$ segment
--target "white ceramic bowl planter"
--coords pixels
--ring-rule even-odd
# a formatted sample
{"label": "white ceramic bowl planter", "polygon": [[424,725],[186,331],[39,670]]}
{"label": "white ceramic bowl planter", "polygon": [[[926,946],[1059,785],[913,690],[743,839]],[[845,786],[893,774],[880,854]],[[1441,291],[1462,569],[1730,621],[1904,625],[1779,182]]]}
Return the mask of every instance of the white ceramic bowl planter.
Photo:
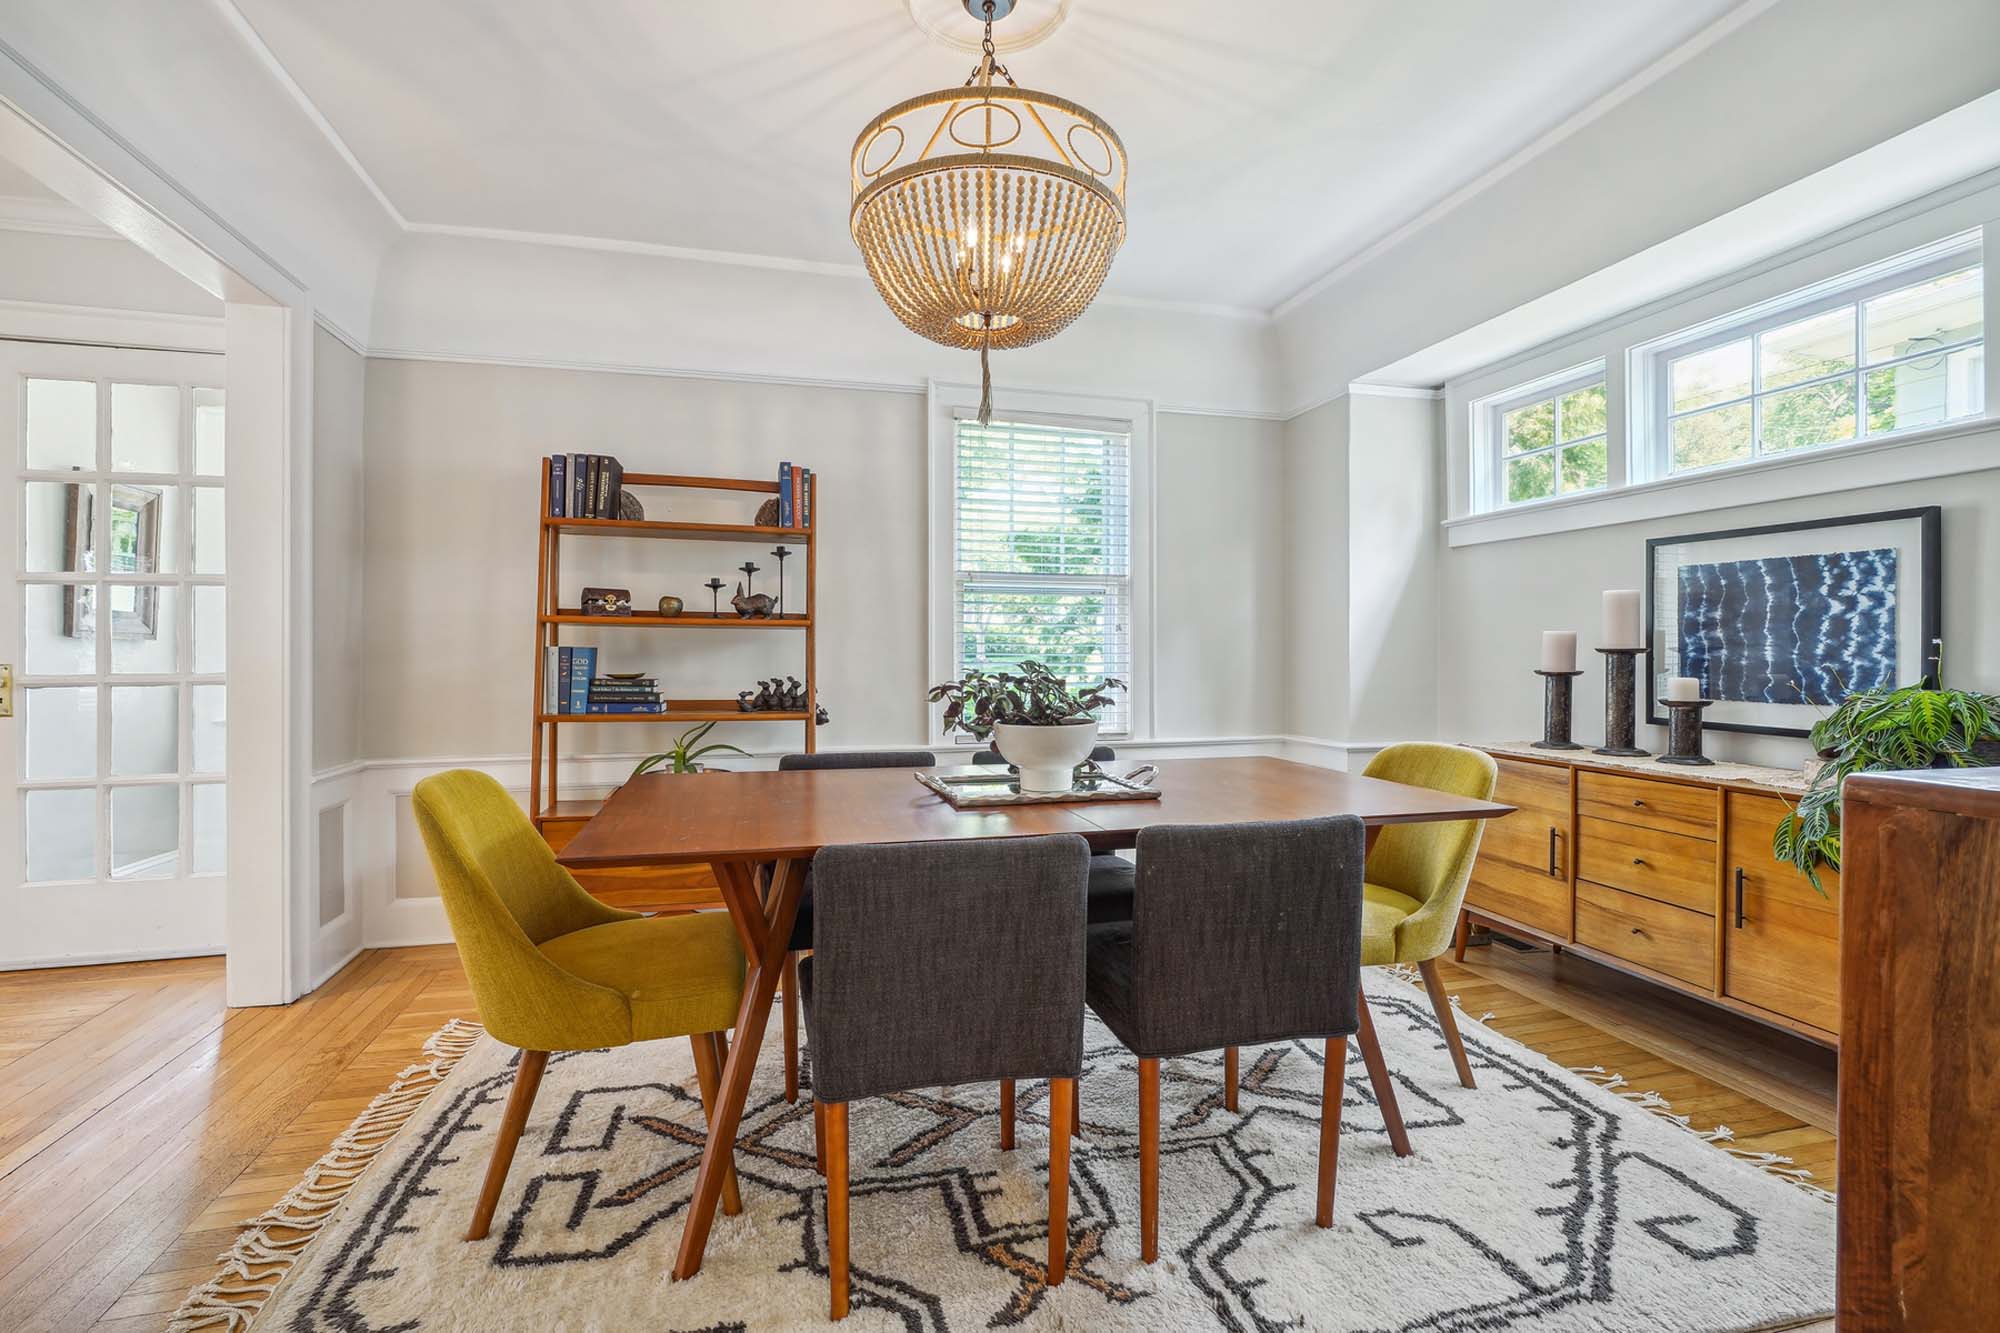
{"label": "white ceramic bowl planter", "polygon": [[1019,789],[1025,793],[1068,792],[1074,787],[1074,769],[1088,758],[1095,746],[1099,722],[1088,717],[1051,725],[998,724],[993,728],[998,750],[1005,759],[1019,769]]}

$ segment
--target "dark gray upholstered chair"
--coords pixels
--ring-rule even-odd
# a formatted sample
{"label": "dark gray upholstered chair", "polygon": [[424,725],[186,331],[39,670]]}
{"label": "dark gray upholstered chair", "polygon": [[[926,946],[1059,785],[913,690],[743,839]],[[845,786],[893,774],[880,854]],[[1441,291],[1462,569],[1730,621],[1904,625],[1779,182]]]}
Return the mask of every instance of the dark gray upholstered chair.
{"label": "dark gray upholstered chair", "polygon": [[[1007,763],[1006,759],[995,749],[990,748],[975,752],[972,756],[972,763],[980,765],[998,765]],[[1116,759],[1115,748],[1104,745],[1095,746],[1088,758],[1092,761],[1102,763]]]}
{"label": "dark gray upholstered chair", "polygon": [[1331,1226],[1347,1037],[1357,1030],[1365,834],[1360,818],[1348,815],[1301,821],[1148,828],[1139,833],[1134,921],[1090,931],[1086,999],[1102,1021],[1139,1059],[1142,1258],[1149,1264],[1157,1258],[1160,1059],[1234,1046],[1304,1039],[1325,1039],[1317,1215],[1320,1227]]}
{"label": "dark gray upholstered chair", "polygon": [[[798,1092],[799,1045],[799,1017],[797,963],[799,954],[812,947],[813,920],[812,871],[808,868],[782,977],[783,1001],[785,1098],[788,1103],[796,1103]],[[928,750],[878,750],[819,753],[792,753],[779,757],[779,771],[840,769],[923,768],[936,766],[936,756]]]}
{"label": "dark gray upholstered chair", "polygon": [[1044,837],[828,847],[814,857],[817,903],[813,954],[799,969],[813,1058],[815,1127],[827,1186],[827,1226],[834,1320],[848,1309],[848,1180],[847,1105],[854,1100],[915,1089],[991,1080],[1002,1080],[1001,1147],[1012,1148],[1013,1080],[1048,1078],[1050,1151],[1048,1285],[1060,1284],[1065,1274],[1069,1139],[1082,1060],[1087,843],[1076,834]]}
{"label": "dark gray upholstered chair", "polygon": [[[1088,904],[1089,922],[1094,925],[1131,920],[1134,885],[1134,869],[1132,863],[1113,854],[1101,854],[1092,857]],[[999,765],[1007,762],[997,751],[990,748],[973,753],[972,762],[979,765]],[[1115,760],[1117,751],[1112,747],[1100,744],[1093,749],[1089,760],[1101,763]]]}

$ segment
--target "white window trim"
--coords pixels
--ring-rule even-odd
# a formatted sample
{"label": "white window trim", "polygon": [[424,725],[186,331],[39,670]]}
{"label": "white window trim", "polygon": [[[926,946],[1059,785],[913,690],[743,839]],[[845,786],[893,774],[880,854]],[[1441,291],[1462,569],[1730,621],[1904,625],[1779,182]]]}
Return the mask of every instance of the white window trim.
{"label": "white window trim", "polygon": [[[1155,736],[1152,682],[1155,641],[1154,592],[1154,501],[1153,468],[1156,408],[1151,400],[1003,389],[994,387],[994,418],[1122,433],[1130,437],[1131,585],[1132,597],[1131,664],[1128,698],[1129,731],[1120,739],[1147,741]],[[956,421],[977,411],[980,393],[978,385],[928,381],[929,456],[927,522],[928,564],[928,685],[951,679],[955,668],[953,534]],[[942,705],[925,704],[926,747],[935,750],[972,749],[942,734]]]}
{"label": "white window trim", "polygon": [[[1623,451],[1615,448],[1609,379],[1604,359],[1597,358],[1540,377],[1473,402],[1472,446],[1473,450],[1473,508],[1480,513],[1511,511],[1564,499],[1576,500],[1623,484],[1624,475]],[[1600,382],[1607,384],[1607,411],[1605,436],[1607,449],[1607,488],[1512,502],[1505,499],[1504,418],[1510,411],[1548,399],[1556,398]],[[1559,464],[1561,443],[1555,443]]]}

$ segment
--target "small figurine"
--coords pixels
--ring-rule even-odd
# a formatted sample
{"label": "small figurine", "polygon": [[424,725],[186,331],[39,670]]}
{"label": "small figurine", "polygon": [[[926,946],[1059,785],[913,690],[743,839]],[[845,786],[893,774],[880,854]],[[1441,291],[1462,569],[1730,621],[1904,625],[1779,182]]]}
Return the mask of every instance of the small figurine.
{"label": "small figurine", "polygon": [[743,584],[739,583],[732,599],[732,606],[740,617],[746,619],[759,619],[770,618],[773,606],[773,599],[769,594],[755,593],[746,595]]}
{"label": "small figurine", "polygon": [[678,617],[682,615],[684,610],[684,602],[679,596],[665,595],[658,600],[658,614],[663,617]]}

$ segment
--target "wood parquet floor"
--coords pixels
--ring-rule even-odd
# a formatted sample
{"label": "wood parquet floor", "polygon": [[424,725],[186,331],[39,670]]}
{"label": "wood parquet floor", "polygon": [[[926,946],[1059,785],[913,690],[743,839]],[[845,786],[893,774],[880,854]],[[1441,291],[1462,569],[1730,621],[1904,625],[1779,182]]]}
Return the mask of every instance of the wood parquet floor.
{"label": "wood parquet floor", "polygon": [[[225,1009],[220,958],[0,974],[0,1330],[158,1330],[245,1220],[274,1203],[447,1019],[477,1015],[452,947],[365,951],[317,992],[286,1008]],[[1831,1057],[1798,1041],[1669,996],[1578,959],[1483,947],[1444,973],[1466,1012],[1569,1065],[1600,1064],[1666,1096],[1701,1129],[1728,1123],[1740,1146],[1787,1153],[1831,1188],[1834,1168]]]}

